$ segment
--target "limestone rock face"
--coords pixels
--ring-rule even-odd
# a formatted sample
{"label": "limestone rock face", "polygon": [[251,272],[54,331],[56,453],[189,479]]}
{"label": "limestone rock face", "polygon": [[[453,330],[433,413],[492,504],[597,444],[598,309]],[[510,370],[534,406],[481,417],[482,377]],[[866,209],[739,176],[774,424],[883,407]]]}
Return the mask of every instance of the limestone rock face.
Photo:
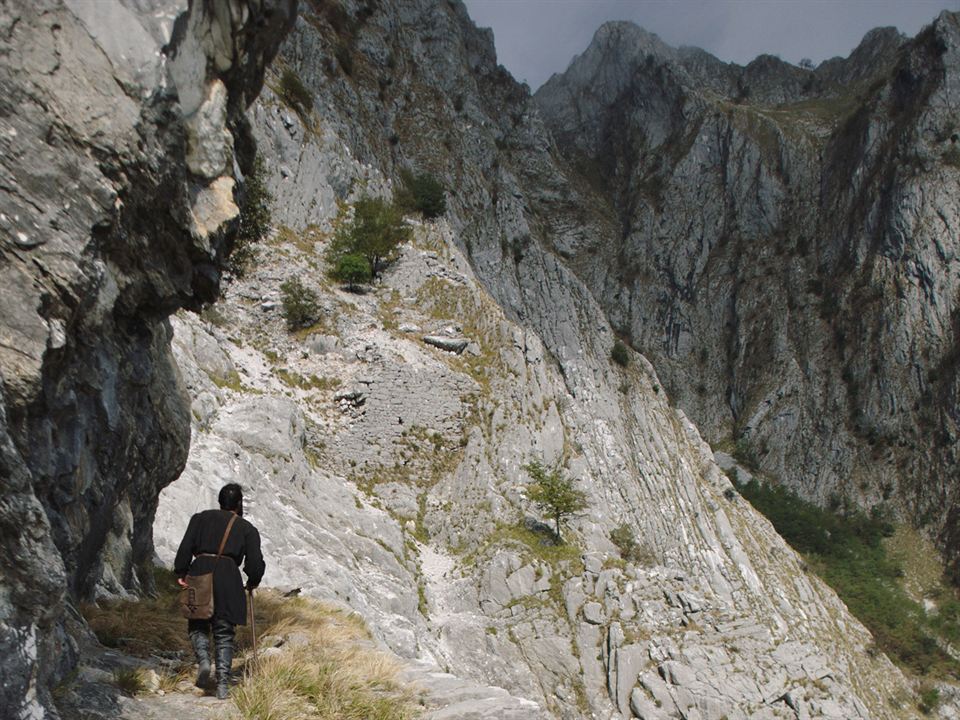
{"label": "limestone rock face", "polygon": [[[17,717],[42,718],[52,709],[48,687],[62,680],[75,662],[75,645],[63,628],[65,603],[149,588],[153,514],[159,489],[178,475],[187,457],[190,404],[169,351],[171,332],[166,317],[180,306],[204,303],[217,296],[218,263],[228,247],[237,207],[232,194],[241,169],[249,168],[254,146],[242,112],[259,90],[264,69],[292,19],[293,1],[168,2],[12,1],[0,8],[0,366],[0,542],[5,560],[0,571],[0,707]],[[219,112],[204,113],[201,98],[217,98]],[[188,169],[187,154],[200,160]]]}
{"label": "limestone rock face", "polygon": [[795,68],[771,58],[759,58],[745,68],[723,64],[700,53],[671,50],[636,28],[616,24],[600,29],[589,49],[536,93],[536,101],[563,157],[618,217],[617,227],[572,247],[571,265],[603,307],[613,326],[655,364],[668,392],[714,446],[720,445],[819,504],[844,503],[893,513],[926,529],[956,561],[958,512],[957,453],[957,243],[960,236],[960,150],[955,109],[960,77],[960,16],[945,12],[911,41],[888,28],[869,32],[850,58],[830,60],[814,70]]}
{"label": "limestone rock face", "polygon": [[[229,287],[219,316],[206,325],[187,315],[177,322],[175,347],[194,401],[193,442],[186,473],[163,492],[155,529],[160,557],[169,562],[190,513],[209,505],[223,480],[241,478],[251,499],[250,517],[270,539],[267,581],[349,604],[366,616],[379,640],[403,657],[420,657],[481,686],[475,707],[438,708],[436,717],[482,717],[495,685],[517,700],[489,717],[624,718],[900,718],[916,716],[907,681],[886,658],[870,651],[870,635],[732,487],[688,414],[673,406],[653,365],[635,351],[624,368],[609,359],[622,318],[597,278],[629,265],[606,264],[620,241],[621,197],[596,181],[618,173],[595,163],[589,153],[607,151],[605,110],[559,100],[543,115],[525,88],[497,66],[490,33],[475,28],[460,4],[399,0],[377,4],[344,3],[345,16],[307,6],[280,53],[312,95],[311,110],[291,108],[266,91],[252,116],[275,198],[276,235],[262,247],[252,273]],[[595,88],[614,105],[631,82],[647,83],[660,116],[648,129],[661,145],[675,141],[684,117],[698,111],[728,129],[685,89],[695,78],[728,95],[743,85],[772,104],[804,91],[808,74],[767,57],[746,69],[730,68],[700,51],[672,49],[628,25],[606,27],[606,50],[582,56],[602,75]],[[387,196],[404,167],[432,172],[448,187],[448,215],[435,223],[413,222],[413,238],[400,257],[364,295],[349,293],[327,281],[323,257],[335,215],[363,192]],[[559,465],[587,497],[589,507],[564,529],[566,546],[551,546],[545,519],[527,497],[524,465],[532,459]],[[294,275],[318,294],[321,318],[312,330],[289,334],[279,313],[280,284]],[[655,68],[626,81],[604,64],[617,48],[639,42],[638,61]],[[728,160],[748,173],[758,152],[743,129],[729,155],[696,155],[704,168]],[[553,137],[542,119],[555,112],[569,122],[584,121],[586,150],[568,153],[562,132]],[[622,525],[633,530],[640,556],[622,559],[609,534]],[[863,72],[854,59],[832,64],[821,82],[832,87]],[[700,223],[726,210],[704,182]],[[429,336],[470,339],[460,355],[422,342]],[[762,195],[767,222],[780,212],[780,195]],[[204,367],[237,369],[232,382],[215,381]],[[881,31],[873,42],[888,50],[903,40]],[[695,193],[701,168],[690,166],[686,184]],[[208,355],[214,342],[228,360],[199,360]],[[693,252],[683,256],[691,270],[704,260]],[[752,207],[749,185],[737,207]],[[887,55],[867,47],[864,58]]]}

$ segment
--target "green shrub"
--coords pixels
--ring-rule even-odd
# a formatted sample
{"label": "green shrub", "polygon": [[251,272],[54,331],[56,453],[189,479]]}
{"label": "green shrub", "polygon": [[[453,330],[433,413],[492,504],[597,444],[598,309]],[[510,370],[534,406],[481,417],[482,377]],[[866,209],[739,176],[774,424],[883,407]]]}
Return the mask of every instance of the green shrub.
{"label": "green shrub", "polygon": [[354,218],[349,222],[341,223],[327,252],[327,259],[335,273],[339,262],[345,255],[359,255],[366,259],[369,265],[371,276],[378,275],[382,265],[394,259],[398,246],[410,238],[411,228],[404,223],[402,212],[395,204],[376,197],[363,196],[354,204]]}
{"label": "green shrub", "polygon": [[292,69],[287,68],[282,71],[278,93],[280,99],[300,115],[309,114],[313,108],[314,99],[312,94]]}
{"label": "green shrub", "polygon": [[421,213],[425,219],[433,219],[444,215],[446,211],[445,189],[436,177],[428,173],[413,173],[408,170],[401,171],[402,187],[397,197],[397,202],[405,211]]}
{"label": "green shrub", "polygon": [[940,693],[938,688],[934,686],[922,686],[918,695],[918,708],[925,714],[930,714],[936,709],[940,702]]}
{"label": "green shrub", "polygon": [[619,548],[621,558],[626,561],[637,564],[653,564],[653,558],[651,553],[637,541],[632,528],[626,524],[621,524],[609,533],[610,540]]}
{"label": "green shrub", "polygon": [[615,342],[611,351],[611,360],[622,367],[628,367],[630,359],[628,350],[626,346],[622,341],[618,339]]}
{"label": "green shrub", "polygon": [[759,461],[748,439],[744,436],[740,436],[736,441],[734,450],[732,454],[735,459],[742,465],[756,472],[759,467]]}
{"label": "green shrub", "polygon": [[542,511],[548,513],[555,522],[555,534],[557,541],[561,542],[561,524],[565,518],[586,508],[586,496],[580,491],[574,488],[572,479],[564,476],[558,466],[548,471],[539,461],[535,460],[523,467],[534,481],[527,489],[528,497],[537,504]]}
{"label": "green shrub", "polygon": [[311,326],[316,323],[320,315],[316,293],[302,284],[298,278],[294,277],[282,283],[280,287],[282,299],[284,317],[290,330],[295,330]]}
{"label": "green shrub", "polygon": [[266,170],[262,156],[258,153],[255,157],[252,167],[244,181],[244,196],[239,218],[239,227],[228,263],[228,267],[233,274],[239,277],[244,275],[255,257],[256,244],[265,238],[270,228],[272,218],[270,206],[273,198],[267,189],[265,179]]}
{"label": "green shrub", "polygon": [[358,285],[369,281],[372,276],[370,264],[364,256],[356,253],[349,253],[338,258],[331,273],[332,277],[348,284],[348,288],[353,292]]}

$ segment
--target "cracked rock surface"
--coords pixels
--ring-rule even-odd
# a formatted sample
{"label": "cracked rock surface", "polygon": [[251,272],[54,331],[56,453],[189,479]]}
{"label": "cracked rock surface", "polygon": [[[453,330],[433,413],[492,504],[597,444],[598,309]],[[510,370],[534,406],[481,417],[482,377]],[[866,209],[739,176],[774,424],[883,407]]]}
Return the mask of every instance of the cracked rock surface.
{"label": "cracked rock surface", "polygon": [[[0,707],[18,717],[43,718],[54,712],[49,690],[72,671],[78,648],[67,630],[66,606],[103,595],[148,590],[153,515],[159,489],[178,475],[187,457],[190,405],[169,351],[171,329],[166,319],[177,307],[198,305],[217,296],[218,262],[229,245],[238,179],[252,161],[253,142],[242,111],[259,90],[263,71],[292,19],[293,3],[279,0],[214,2],[100,2],[96,0],[11,1],[0,7],[0,426],[0,540],[6,560],[0,570]],[[200,97],[217,97],[220,109],[194,124]],[[203,167],[187,168],[186,146],[196,149]]]}
{"label": "cracked rock surface", "polygon": [[[252,273],[229,287],[218,317],[178,319],[175,347],[194,400],[193,444],[186,474],[164,491],[155,530],[161,557],[169,559],[188,513],[211,504],[221,481],[240,477],[251,496],[250,515],[273,544],[266,583],[292,587],[360,609],[380,641],[402,657],[434,663],[459,678],[499,688],[557,718],[903,718],[917,715],[909,683],[885,657],[870,651],[873,639],[762,518],[737,496],[693,423],[669,402],[654,366],[634,352],[626,369],[609,360],[615,336],[579,253],[614,232],[608,199],[576,176],[556,149],[528,92],[497,67],[490,35],[473,27],[462,6],[409,0],[361,13],[351,4],[350,74],[333,58],[342,37],[324,15],[304,14],[280,54],[314,96],[311,110],[296,112],[267,90],[254,111],[254,128],[264,152],[279,230],[262,249]],[[350,294],[327,281],[322,257],[340,201],[350,204],[361,190],[387,196],[403,165],[431,169],[451,189],[447,219],[414,225],[414,239],[367,294]],[[588,510],[571,521],[563,549],[546,544],[546,521],[526,496],[523,465],[533,458],[561,465],[588,498]],[[315,328],[290,335],[279,315],[279,285],[294,274],[318,294],[322,313]],[[203,334],[211,336],[237,372],[230,382],[214,381],[189,347]],[[638,557],[621,558],[608,533],[628,525],[641,547]],[[424,336],[468,338],[476,351],[457,354],[423,343]],[[287,432],[287,440],[262,442],[247,431],[254,424],[260,433]],[[786,93],[754,67],[772,102]],[[242,419],[255,408],[275,405],[257,424]],[[683,62],[709,66],[710,58],[691,52]],[[738,85],[733,73],[715,91]],[[649,39],[652,53],[672,54]]]}

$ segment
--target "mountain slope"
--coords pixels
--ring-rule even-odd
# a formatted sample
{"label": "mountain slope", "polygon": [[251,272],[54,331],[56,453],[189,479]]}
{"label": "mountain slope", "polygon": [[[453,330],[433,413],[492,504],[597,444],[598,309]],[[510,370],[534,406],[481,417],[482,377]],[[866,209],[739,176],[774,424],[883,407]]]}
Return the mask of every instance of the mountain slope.
{"label": "mountain slope", "polygon": [[[156,535],[165,554],[177,539],[185,512],[206,503],[221,480],[240,472],[252,494],[251,516],[278,544],[271,582],[310,586],[308,591],[362,608],[380,640],[402,655],[432,657],[456,674],[503,687],[561,718],[633,713],[652,718],[697,712],[710,717],[910,717],[915,713],[909,685],[884,657],[870,651],[870,636],[749,505],[738,498],[692,424],[671,406],[651,365],[635,354],[626,370],[609,360],[615,336],[588,286],[571,270],[588,248],[616,232],[615,202],[558,155],[527,92],[496,65],[490,34],[474,29],[461,5],[410,2],[308,6],[284,49],[253,120],[270,176],[277,222],[285,226],[259,257],[254,275],[229,289],[221,331],[206,329],[239,370],[239,385],[210,401],[208,382],[198,375],[192,470],[166,491]],[[386,196],[404,166],[435,173],[450,187],[448,220],[417,227],[415,240],[369,295],[357,297],[326,281],[322,253],[337,215],[364,191]],[[567,549],[544,546],[540,515],[525,497],[523,464],[536,457],[559,462],[589,499],[589,510],[574,520]],[[280,282],[296,275],[319,294],[324,317],[317,329],[289,336],[276,309]],[[244,428],[257,426],[240,415],[281,403],[285,410],[268,414],[281,424],[278,455]],[[421,335],[446,329],[475,343],[471,355],[453,355],[425,347]],[[625,524],[646,550],[639,559],[623,559],[608,534]],[[283,71],[293,72],[312,97],[308,108],[284,104]],[[313,509],[299,485],[335,488],[337,499]],[[317,530],[286,533],[289,515],[316,518]],[[322,379],[343,376],[344,387],[333,389]],[[369,536],[373,525],[393,556]],[[298,431],[297,412],[311,419]]]}
{"label": "mountain slope", "polygon": [[615,210],[618,228],[579,249],[570,262],[604,308],[615,328],[652,359],[673,398],[715,446],[740,449],[740,456],[817,503],[896,514],[935,535],[954,563],[957,558],[957,239],[960,234],[960,149],[955,108],[960,72],[960,20],[947,11],[911,41],[883,28],[869,33],[851,56],[804,71],[771,58],[759,58],[744,69],[669,48],[631,25],[613,24],[602,27],[587,51],[537,92],[536,101],[565,158]]}

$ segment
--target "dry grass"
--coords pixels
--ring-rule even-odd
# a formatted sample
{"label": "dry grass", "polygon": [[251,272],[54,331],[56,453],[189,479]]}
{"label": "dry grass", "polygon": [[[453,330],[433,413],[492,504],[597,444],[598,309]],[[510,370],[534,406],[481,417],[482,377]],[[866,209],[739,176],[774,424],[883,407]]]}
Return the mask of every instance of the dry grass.
{"label": "dry grass", "polygon": [[416,716],[412,693],[398,682],[399,666],[394,660],[374,648],[370,635],[360,617],[330,606],[303,598],[284,599],[272,592],[258,593],[256,604],[258,633],[283,637],[296,633],[306,636],[308,643],[283,648],[281,653],[262,658],[256,667],[232,694],[236,710],[231,717],[243,720],[407,720]]}
{"label": "dry grass", "polygon": [[915,529],[904,525],[898,526],[893,536],[884,539],[883,544],[889,556],[900,565],[904,573],[901,583],[911,598],[920,603],[923,599],[937,596],[941,592],[944,569],[936,549],[932,542]]}
{"label": "dry grass", "polygon": [[193,657],[186,631],[187,621],[181,616],[177,607],[177,587],[175,577],[168,571],[157,567],[155,576],[158,592],[156,597],[137,600],[104,601],[97,605],[85,605],[80,609],[90,627],[103,645],[140,657],[149,657],[158,650],[184,652],[186,657]]}
{"label": "dry grass", "polygon": [[[412,720],[417,715],[413,692],[398,680],[399,664],[375,648],[371,635],[360,616],[307,598],[283,598],[273,590],[256,593],[256,624],[258,636],[274,635],[285,639],[296,633],[305,643],[284,642],[280,653],[262,658],[256,667],[251,666],[250,627],[237,629],[235,669],[244,669],[245,680],[230,693],[235,707],[227,711],[229,720]],[[186,632],[186,621],[179,615],[175,579],[169,571],[157,569],[158,596],[137,601],[113,601],[83,606],[83,616],[103,644],[145,658],[158,653],[180,653],[186,663],[170,673],[161,673],[160,690],[173,693],[181,681],[193,678],[192,652]],[[131,696],[144,692],[143,668],[116,671],[114,679],[121,691]]]}

